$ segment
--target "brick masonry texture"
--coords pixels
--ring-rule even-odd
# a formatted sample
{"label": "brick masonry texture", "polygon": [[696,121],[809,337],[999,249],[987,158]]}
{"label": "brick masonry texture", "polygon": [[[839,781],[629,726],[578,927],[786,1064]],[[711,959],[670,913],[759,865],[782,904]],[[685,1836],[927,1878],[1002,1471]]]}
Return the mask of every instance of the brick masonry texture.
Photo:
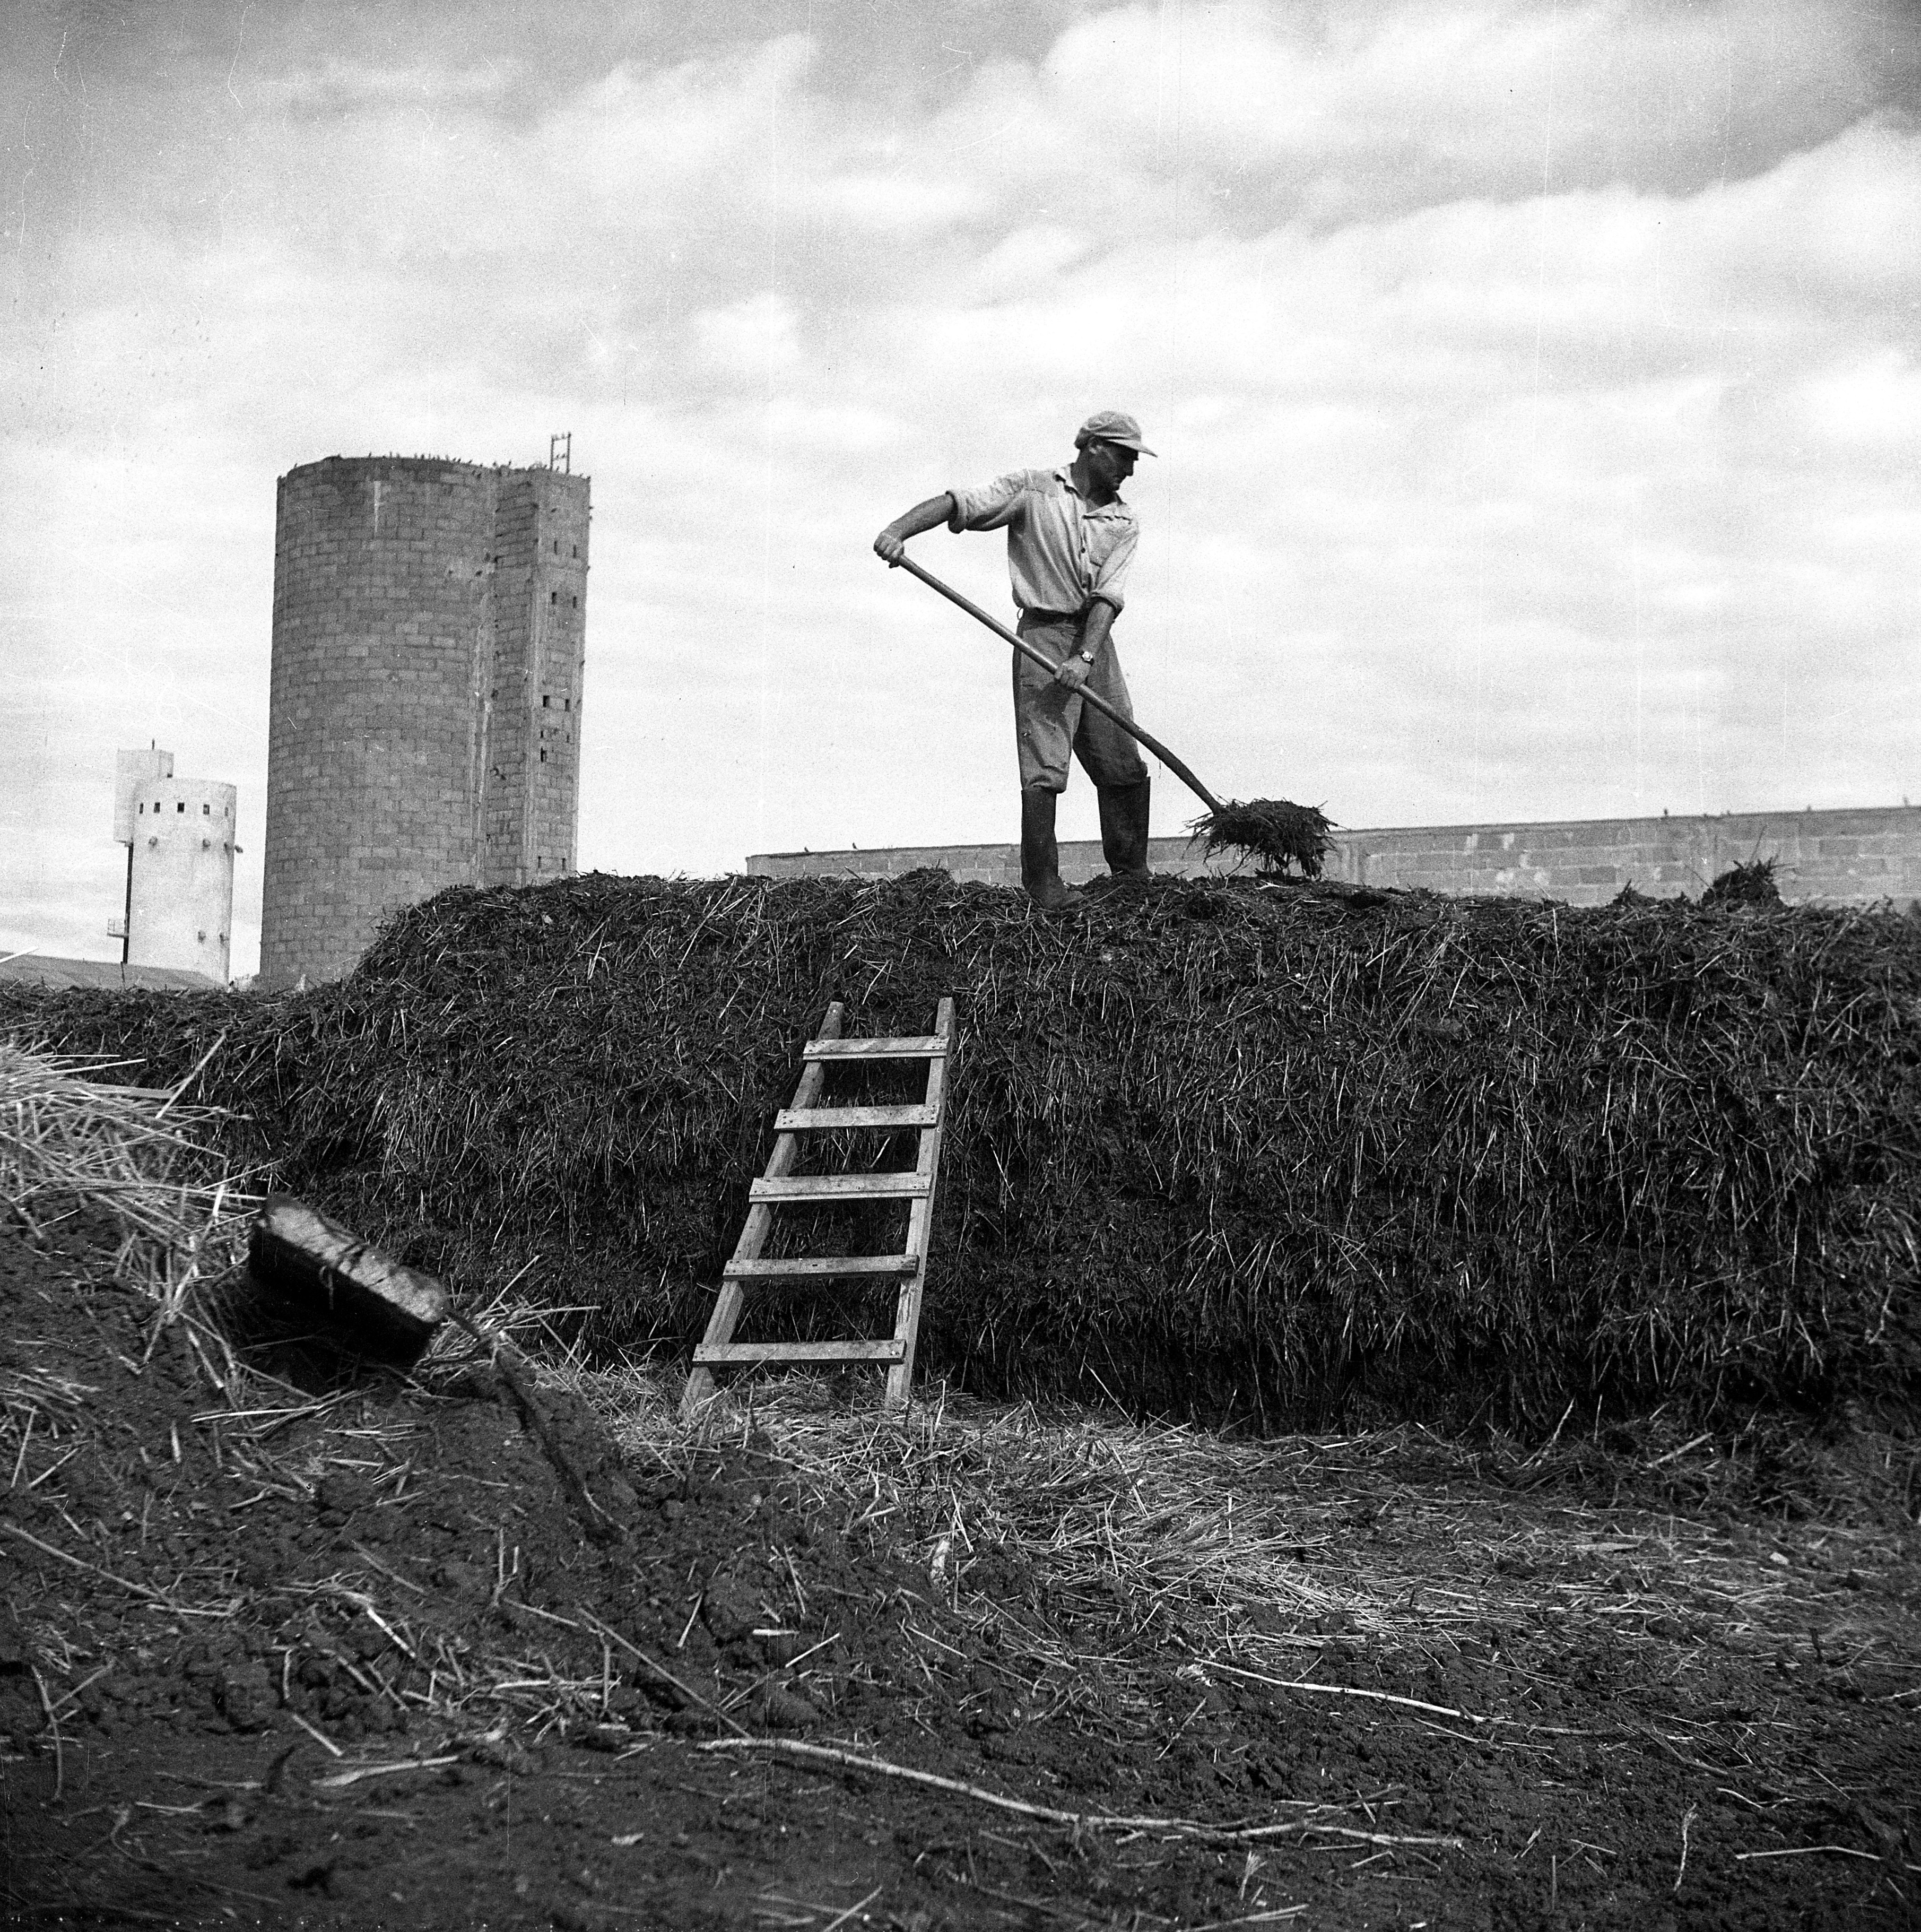
{"label": "brick masonry texture", "polygon": [[[1921,808],[1899,807],[1789,813],[1338,830],[1328,875],[1370,887],[1421,887],[1452,895],[1548,898],[1578,906],[1606,904],[1627,885],[1651,897],[1696,896],[1712,880],[1737,864],[1770,857],[1784,899],[1791,902],[1863,906],[1891,900],[1902,910],[1921,899]],[[747,861],[750,874],[779,877],[850,874],[885,878],[929,866],[947,870],[957,879],[1016,886],[1020,878],[1017,846],[984,844],[754,855]],[[1149,863],[1158,872],[1188,875],[1234,870],[1224,862],[1203,862],[1199,847],[1179,838],[1152,840]],[[1080,884],[1105,871],[1097,842],[1067,842],[1059,848],[1062,878]]]}
{"label": "brick masonry texture", "polygon": [[386,915],[451,884],[517,884],[572,872],[575,862],[589,508],[589,479],[543,468],[513,470],[430,458],[331,458],[293,469],[279,481],[260,983],[270,987],[337,978],[352,968]]}

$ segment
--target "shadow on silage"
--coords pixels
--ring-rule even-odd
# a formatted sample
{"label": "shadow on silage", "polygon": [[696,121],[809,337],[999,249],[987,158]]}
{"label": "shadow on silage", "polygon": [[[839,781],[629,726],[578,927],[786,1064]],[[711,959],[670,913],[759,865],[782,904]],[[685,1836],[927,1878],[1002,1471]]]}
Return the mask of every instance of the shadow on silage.
{"label": "shadow on silage", "polygon": [[[1758,1402],[1821,1411],[1842,1396],[1905,1409],[1921,1357],[1911,1300],[1921,1119],[1921,934],[1892,916],[1630,905],[1597,910],[1398,895],[1359,911],[1335,890],[1200,882],[1106,902],[1072,922],[1036,920],[1017,896],[926,872],[896,882],[573,879],[526,891],[451,891],[397,919],[349,981],[300,996],[7,995],[12,1018],[81,1050],[139,1057],[155,1083],[184,1073],[224,1028],[202,1096],[236,1111],[289,1185],[475,1292],[526,1268],[523,1287],[554,1304],[591,1304],[590,1347],[684,1348],[699,1332],[810,1034],[832,998],[848,1002],[850,1031],[922,1033],[951,992],[963,1026],[921,1360],[981,1391],[1107,1398],[1135,1409],[1277,1427],[1413,1414],[1545,1432],[1560,1417],[1650,1408],[1725,1419]],[[844,1316],[817,1299],[788,1305],[793,1333],[835,1333]],[[836,1236],[883,1245],[878,1224]]]}

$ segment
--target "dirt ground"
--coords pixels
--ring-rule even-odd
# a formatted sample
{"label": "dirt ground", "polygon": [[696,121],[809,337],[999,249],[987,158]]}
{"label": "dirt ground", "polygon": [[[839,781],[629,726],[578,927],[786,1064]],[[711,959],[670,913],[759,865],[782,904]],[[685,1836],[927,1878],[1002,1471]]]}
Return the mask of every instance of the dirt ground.
{"label": "dirt ground", "polygon": [[[806,1480],[798,1454],[756,1423],[668,1449],[559,1393],[578,1482],[570,1490],[484,1364],[413,1385],[389,1376],[259,1400],[257,1378],[223,1392],[217,1353],[110,1276],[100,1250],[0,1240],[0,1922],[9,1925],[466,1928],[1093,1927],[1868,1927],[1906,1924],[1921,1883],[1917,1534],[1905,1516],[1664,1511],[1592,1457],[1573,1478],[1422,1442],[1283,1438],[1240,1447],[1213,1498],[1289,1588],[1233,1615],[1195,1616],[1193,1596],[1130,1586],[1129,1540],[1173,1534],[1148,1448],[1074,1490],[1089,1529],[1068,1586],[1020,1540],[931,1535],[928,1516]],[[956,1422],[952,1466],[987,1453]]]}

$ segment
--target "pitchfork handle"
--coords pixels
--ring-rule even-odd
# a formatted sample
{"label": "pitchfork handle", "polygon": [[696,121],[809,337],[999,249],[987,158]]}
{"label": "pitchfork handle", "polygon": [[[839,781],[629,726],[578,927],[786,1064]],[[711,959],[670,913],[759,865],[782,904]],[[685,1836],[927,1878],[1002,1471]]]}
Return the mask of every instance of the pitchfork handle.
{"label": "pitchfork handle", "polygon": [[[1184,763],[1160,742],[1093,692],[1083,688],[1079,695],[1161,760],[1216,814],[1224,808]],[[1015,650],[1052,674],[1059,668],[1053,662],[967,598],[904,554],[895,567],[904,568],[1012,645]]]}

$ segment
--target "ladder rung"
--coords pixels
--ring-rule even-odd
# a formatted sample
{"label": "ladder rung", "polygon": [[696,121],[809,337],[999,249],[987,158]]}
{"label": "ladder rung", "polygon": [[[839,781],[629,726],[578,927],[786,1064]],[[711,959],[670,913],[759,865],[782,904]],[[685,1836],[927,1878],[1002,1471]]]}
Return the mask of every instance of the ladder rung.
{"label": "ladder rung", "polygon": [[865,1256],[799,1257],[730,1262],[724,1269],[724,1278],[766,1281],[822,1280],[856,1276],[877,1276],[891,1280],[911,1276],[920,1268],[920,1257],[907,1254]]}
{"label": "ladder rung", "polygon": [[949,1049],[943,1035],[914,1036],[823,1039],[808,1041],[803,1052],[803,1058],[810,1060],[872,1058],[928,1058],[944,1056]]}
{"label": "ladder rung", "polygon": [[775,1124],[777,1132],[859,1129],[929,1128],[939,1124],[937,1108],[923,1103],[787,1108],[778,1111]]}
{"label": "ladder rung", "polygon": [[931,1192],[929,1178],[910,1171],[762,1178],[754,1181],[750,1188],[750,1201],[821,1200],[856,1198],[922,1198]]}
{"label": "ladder rung", "polygon": [[693,1352],[696,1365],[716,1366],[788,1362],[871,1362],[898,1363],[904,1359],[905,1344],[898,1340],[817,1342],[700,1344]]}

